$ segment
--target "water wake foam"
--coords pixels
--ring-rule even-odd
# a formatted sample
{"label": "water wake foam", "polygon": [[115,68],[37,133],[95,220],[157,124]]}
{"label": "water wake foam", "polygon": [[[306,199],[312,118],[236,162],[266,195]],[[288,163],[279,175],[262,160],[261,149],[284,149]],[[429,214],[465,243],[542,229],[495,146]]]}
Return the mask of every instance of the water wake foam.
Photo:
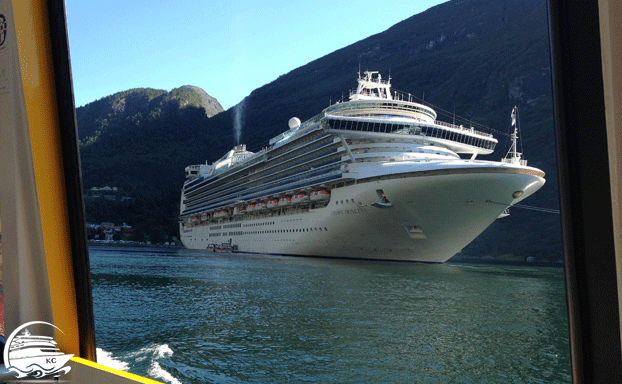
{"label": "water wake foam", "polygon": [[100,364],[110,368],[125,371],[129,371],[129,363],[116,359],[112,357],[112,353],[106,351],[98,347],[96,350],[98,364]]}
{"label": "water wake foam", "polygon": [[162,368],[158,362],[154,361],[151,365],[148,373],[153,377],[161,379],[171,384],[182,384],[178,379]]}
{"label": "water wake foam", "polygon": [[171,384],[182,384],[179,380],[172,375],[163,368],[162,368],[157,359],[164,359],[168,358],[173,355],[173,352],[167,344],[160,345],[151,345],[142,349],[137,353],[144,353],[147,355],[151,355],[151,364],[148,371],[149,375],[155,378],[159,378]]}
{"label": "water wake foam", "polygon": [[[167,344],[151,344],[135,352],[128,353],[125,357],[125,360],[132,361],[136,363],[146,362],[148,364],[147,373],[152,378],[161,380],[170,384],[182,384],[182,382],[180,381],[162,367],[158,361],[160,359],[165,359],[170,358],[173,354],[173,352]],[[129,370],[129,364],[115,359],[112,359],[110,354],[102,350],[102,354],[107,354],[113,363],[120,363],[126,367],[122,370]],[[98,354],[98,362],[99,360],[99,352]]]}

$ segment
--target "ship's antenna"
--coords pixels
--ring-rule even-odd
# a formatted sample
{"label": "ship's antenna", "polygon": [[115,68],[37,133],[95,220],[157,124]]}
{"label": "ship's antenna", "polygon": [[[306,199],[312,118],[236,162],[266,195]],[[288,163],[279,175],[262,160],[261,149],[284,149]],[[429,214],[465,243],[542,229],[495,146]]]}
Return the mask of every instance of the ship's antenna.
{"label": "ship's antenna", "polygon": [[514,110],[512,110],[512,124],[514,127],[514,135],[513,133],[512,138],[513,141],[512,145],[514,148],[514,152],[512,158],[514,158],[514,159],[518,157],[516,154],[517,150],[516,149],[516,144],[517,134],[518,128],[516,124],[516,120],[517,116],[516,117],[516,112],[518,112],[518,108],[514,107]]}
{"label": "ship's antenna", "polygon": [[520,125],[519,112],[517,106],[516,108],[516,120],[517,128],[520,140],[521,147],[521,151],[523,151],[524,150],[522,142],[522,133],[520,129]]}
{"label": "ship's antenna", "polygon": [[512,125],[514,128],[513,134],[511,135],[512,143],[511,147],[506,156],[507,162],[513,164],[520,164],[521,157],[521,153],[517,153],[517,139],[518,137],[517,132],[518,128],[517,123],[517,114],[518,110],[516,105],[513,110],[511,115]]}

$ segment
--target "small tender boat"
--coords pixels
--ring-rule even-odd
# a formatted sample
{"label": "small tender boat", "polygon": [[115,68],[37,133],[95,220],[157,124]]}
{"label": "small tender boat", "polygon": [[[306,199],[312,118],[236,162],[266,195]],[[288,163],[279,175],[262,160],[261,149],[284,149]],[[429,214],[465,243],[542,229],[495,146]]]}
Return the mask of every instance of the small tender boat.
{"label": "small tender boat", "polygon": [[235,244],[227,243],[218,244],[212,243],[207,246],[207,250],[209,251],[216,252],[230,252],[237,251],[239,247]]}

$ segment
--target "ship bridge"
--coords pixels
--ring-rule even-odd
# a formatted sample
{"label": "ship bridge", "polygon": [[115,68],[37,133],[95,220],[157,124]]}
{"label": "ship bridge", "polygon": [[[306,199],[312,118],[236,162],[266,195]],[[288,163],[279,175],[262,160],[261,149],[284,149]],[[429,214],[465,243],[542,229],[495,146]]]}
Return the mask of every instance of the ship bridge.
{"label": "ship bridge", "polygon": [[344,103],[338,103],[328,108],[324,111],[326,115],[348,116],[352,117],[363,116],[369,117],[374,116],[387,118],[396,117],[402,117],[414,119],[418,121],[432,123],[436,120],[436,112],[431,108],[424,105],[412,102],[409,95],[407,101],[403,99],[403,95],[397,92],[393,95],[391,89],[390,76],[388,81],[382,80],[381,74],[376,71],[366,71],[362,78],[359,71],[358,84],[357,89],[350,92],[349,101]]}

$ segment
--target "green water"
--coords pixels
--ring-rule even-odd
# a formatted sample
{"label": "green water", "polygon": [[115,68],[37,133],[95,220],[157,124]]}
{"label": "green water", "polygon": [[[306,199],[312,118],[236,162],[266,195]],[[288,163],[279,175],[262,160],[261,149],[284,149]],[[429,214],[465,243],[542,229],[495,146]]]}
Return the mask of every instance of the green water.
{"label": "green water", "polygon": [[198,251],[144,248],[114,248],[90,247],[97,344],[107,362],[121,364],[131,372],[173,383],[571,383],[563,273],[563,269],[459,264],[430,265],[230,254],[211,254]]}

